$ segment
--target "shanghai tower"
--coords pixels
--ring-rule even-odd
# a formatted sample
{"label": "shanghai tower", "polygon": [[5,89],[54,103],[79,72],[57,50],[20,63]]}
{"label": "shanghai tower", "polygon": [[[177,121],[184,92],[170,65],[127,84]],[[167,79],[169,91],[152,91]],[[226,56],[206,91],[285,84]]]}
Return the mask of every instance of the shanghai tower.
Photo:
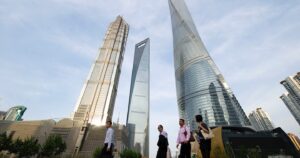
{"label": "shanghai tower", "polygon": [[128,112],[127,117],[127,124],[129,135],[129,147],[141,153],[145,157],[149,157],[149,107],[150,73],[150,39],[148,38],[135,45],[135,51],[132,72],[130,91],[129,100]]}
{"label": "shanghai tower", "polygon": [[177,101],[180,117],[186,119],[188,124],[192,129],[196,129],[196,124],[194,120],[195,115],[200,114],[203,116],[204,121],[210,126],[224,126],[228,125],[237,126],[250,126],[249,120],[225,80],[207,51],[198,33],[195,25],[184,1],[185,0],[169,0],[169,4],[171,17],[173,36],[174,57],[175,77],[176,81]]}
{"label": "shanghai tower", "polygon": [[72,120],[79,121],[83,121],[86,125],[86,123],[90,123],[94,125],[105,125],[106,121],[112,119],[119,78],[121,71],[121,67],[123,59],[127,38],[129,29],[129,25],[125,22],[121,16],[118,16],[115,21],[110,24],[105,36],[104,41],[102,46],[99,50],[99,54],[91,68],[90,74],[88,77],[87,81],[84,85],[76,106],[74,115]]}

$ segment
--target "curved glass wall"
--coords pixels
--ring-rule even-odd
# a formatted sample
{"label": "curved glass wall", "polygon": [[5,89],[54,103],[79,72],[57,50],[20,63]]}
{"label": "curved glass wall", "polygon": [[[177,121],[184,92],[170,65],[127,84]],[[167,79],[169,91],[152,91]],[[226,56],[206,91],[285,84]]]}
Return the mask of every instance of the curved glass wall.
{"label": "curved glass wall", "polygon": [[174,63],[176,79],[176,86],[179,110],[180,117],[185,118],[190,126],[195,130],[196,126],[194,119],[195,115],[200,114],[204,117],[204,121],[211,126],[222,125],[233,125],[242,126],[251,125],[247,117],[231,91],[217,67],[208,53],[197,31],[190,14],[183,0],[169,0],[169,4],[170,8],[173,34],[174,58]]}

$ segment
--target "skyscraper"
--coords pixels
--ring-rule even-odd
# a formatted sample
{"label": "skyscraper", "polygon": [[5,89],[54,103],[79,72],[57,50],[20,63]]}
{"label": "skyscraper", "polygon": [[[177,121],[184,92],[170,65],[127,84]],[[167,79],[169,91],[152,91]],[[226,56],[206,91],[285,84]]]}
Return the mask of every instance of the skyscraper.
{"label": "skyscraper", "polygon": [[293,99],[289,93],[285,93],[280,96],[280,97],[286,106],[292,114],[300,126],[300,114],[299,105],[293,101]]}
{"label": "skyscraper", "polygon": [[121,68],[124,53],[129,29],[128,25],[121,16],[118,16],[115,21],[111,23],[106,33],[103,45],[99,50],[99,54],[91,68],[90,74],[87,81],[84,85],[76,106],[74,115],[72,120],[86,122],[95,125],[105,125],[106,121],[112,119],[115,101]]}
{"label": "skyscraper", "polygon": [[285,93],[280,97],[283,101],[294,117],[300,126],[300,73],[299,71],[296,75],[290,76],[288,77],[284,80],[280,82],[286,89],[288,92],[289,93]]}
{"label": "skyscraper", "polygon": [[254,111],[252,111],[249,115],[249,119],[253,127],[258,131],[264,131],[273,130],[274,128],[273,124],[272,123],[268,114],[261,109],[263,108],[258,108]]}
{"label": "skyscraper", "polygon": [[133,148],[139,152],[145,157],[149,157],[149,99],[150,81],[149,83],[150,77],[150,39],[148,38],[135,45],[135,51],[133,65],[131,81],[130,93],[129,98],[129,105],[127,117],[127,126],[129,130],[129,144],[131,148]]}
{"label": "skyscraper", "polygon": [[207,51],[199,35],[184,1],[185,0],[169,0],[169,4],[171,16],[173,35],[174,57],[175,75],[176,79],[177,101],[179,108],[179,113],[180,117],[185,118],[190,126],[194,129],[196,129],[196,125],[194,119],[194,115],[201,114],[206,122],[211,126],[222,125],[229,125],[244,126],[251,125],[247,117],[225,80]]}

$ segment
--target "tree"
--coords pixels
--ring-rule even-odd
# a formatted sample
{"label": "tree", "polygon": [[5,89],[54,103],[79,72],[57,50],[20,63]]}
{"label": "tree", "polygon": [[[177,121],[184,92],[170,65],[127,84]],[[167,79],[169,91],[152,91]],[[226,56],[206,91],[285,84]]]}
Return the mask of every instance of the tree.
{"label": "tree", "polygon": [[12,146],[11,144],[10,152],[16,154],[18,154],[21,149],[23,145],[23,141],[21,139],[17,138],[14,142],[13,140]]}
{"label": "tree", "polygon": [[15,141],[15,145],[19,147],[16,148],[18,153],[19,157],[30,157],[35,155],[39,153],[40,147],[39,143],[38,145],[38,140],[33,137],[29,137],[31,138],[26,138],[22,143],[19,141]]}
{"label": "tree", "polygon": [[127,149],[123,150],[120,154],[120,157],[123,158],[140,158],[143,156],[141,154],[133,150],[129,149]]}
{"label": "tree", "polygon": [[49,157],[59,155],[66,150],[66,144],[63,140],[61,136],[56,134],[52,134],[50,135],[49,135],[42,147],[41,156]]}
{"label": "tree", "polygon": [[7,136],[6,132],[5,132],[1,134],[0,135],[0,151],[9,151],[12,145],[12,135]]}
{"label": "tree", "polygon": [[38,153],[40,148],[40,145],[38,144],[38,140],[32,137],[30,138],[28,138],[23,141],[20,139],[19,138],[14,141],[12,139],[12,135],[7,136],[7,134],[6,133],[2,133],[1,135],[0,133],[0,151],[8,151],[8,153],[13,153],[17,155],[19,156],[17,157],[29,157],[34,155]]}

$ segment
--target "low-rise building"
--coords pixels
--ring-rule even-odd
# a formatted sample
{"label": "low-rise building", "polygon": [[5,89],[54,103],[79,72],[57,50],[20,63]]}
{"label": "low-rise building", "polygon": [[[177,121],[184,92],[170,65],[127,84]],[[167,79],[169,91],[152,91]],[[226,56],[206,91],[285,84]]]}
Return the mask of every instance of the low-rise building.
{"label": "low-rise building", "polygon": [[[79,151],[77,155],[74,154],[76,141],[82,126],[81,122],[71,120],[71,119],[66,118],[57,122],[53,120],[48,120],[26,121],[10,121],[4,120],[0,121],[0,133],[6,132],[13,135],[13,139],[21,138],[19,139],[25,139],[29,137],[33,137],[37,138],[40,144],[43,144],[47,138],[51,134],[57,134],[61,136],[66,143],[67,147],[66,151],[63,153],[63,157],[71,157],[90,158],[97,147],[103,147],[106,131],[105,126],[95,126],[89,125],[87,134],[83,140],[83,146]],[[115,144],[116,154],[128,147],[128,133],[127,129],[124,125],[112,124],[115,131],[115,136],[116,146]]]}

